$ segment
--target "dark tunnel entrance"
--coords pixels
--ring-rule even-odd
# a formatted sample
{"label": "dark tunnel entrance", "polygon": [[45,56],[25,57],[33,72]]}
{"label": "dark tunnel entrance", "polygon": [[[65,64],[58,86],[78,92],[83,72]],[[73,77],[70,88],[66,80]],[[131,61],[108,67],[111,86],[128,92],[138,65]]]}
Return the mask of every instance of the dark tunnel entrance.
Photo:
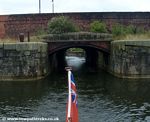
{"label": "dark tunnel entrance", "polygon": [[[93,72],[97,71],[97,69],[101,67],[102,68],[106,70],[109,64],[109,53],[99,49],[92,47],[66,47],[68,48],[63,48],[56,51],[52,54],[49,55],[50,65],[51,69],[55,70],[56,71],[63,72],[66,66],[69,66],[77,68],[75,65],[80,63],[86,67],[89,72]],[[73,64],[69,64],[68,65],[67,60],[72,60],[73,62]],[[78,60],[79,59],[81,60]]]}

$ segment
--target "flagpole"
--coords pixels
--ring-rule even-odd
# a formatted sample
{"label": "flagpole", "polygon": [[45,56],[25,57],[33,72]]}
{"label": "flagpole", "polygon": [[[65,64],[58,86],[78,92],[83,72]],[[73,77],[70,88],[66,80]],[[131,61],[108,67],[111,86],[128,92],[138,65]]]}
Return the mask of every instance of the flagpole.
{"label": "flagpole", "polygon": [[71,82],[70,75],[70,68],[68,71],[68,91],[69,95],[68,104],[68,120],[71,116],[70,114],[71,112],[71,84],[70,80]]}
{"label": "flagpole", "polygon": [[41,0],[39,0],[39,13],[41,13]]}
{"label": "flagpole", "polygon": [[68,108],[67,112],[68,110],[67,114],[68,112],[67,116],[68,122],[71,122],[71,114],[70,116],[71,112],[71,78],[70,77],[72,68],[70,67],[65,67],[65,68],[68,73],[68,94],[69,92],[68,101]]}
{"label": "flagpole", "polygon": [[54,0],[52,0],[52,13],[54,13]]}

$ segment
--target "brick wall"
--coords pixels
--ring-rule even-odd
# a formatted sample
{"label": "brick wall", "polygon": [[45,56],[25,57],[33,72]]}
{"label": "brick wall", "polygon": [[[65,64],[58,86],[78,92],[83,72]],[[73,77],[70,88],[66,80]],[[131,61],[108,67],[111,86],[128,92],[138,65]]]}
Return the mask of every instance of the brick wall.
{"label": "brick wall", "polygon": [[19,33],[23,33],[27,34],[28,31],[29,33],[33,35],[36,31],[42,28],[45,29],[47,29],[47,24],[50,19],[55,16],[62,16],[60,15],[68,16],[77,24],[79,25],[82,30],[87,31],[89,28],[89,23],[94,20],[100,20],[106,22],[107,25],[110,30],[112,26],[115,23],[120,23],[125,25],[129,25],[131,24],[137,26],[141,26],[145,28],[145,29],[149,29],[150,25],[150,12],[91,12],[93,13],[87,12],[89,13],[63,13],[45,14],[31,14],[13,15],[1,15],[0,18],[0,38],[7,37],[15,37],[17,38]]}

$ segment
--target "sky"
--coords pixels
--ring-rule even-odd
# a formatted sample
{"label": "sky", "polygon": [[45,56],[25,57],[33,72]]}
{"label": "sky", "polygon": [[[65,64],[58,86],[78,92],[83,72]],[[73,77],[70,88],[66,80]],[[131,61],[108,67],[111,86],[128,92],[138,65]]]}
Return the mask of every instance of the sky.
{"label": "sky", "polygon": [[[150,0],[54,0],[54,11],[55,13],[59,13],[64,12],[64,13],[69,12],[103,12],[122,11],[120,12],[129,11],[146,11],[150,12]],[[0,15],[11,14],[22,14],[35,13],[39,13],[39,0],[1,0],[0,5]],[[52,13],[52,0],[41,0],[41,13]]]}

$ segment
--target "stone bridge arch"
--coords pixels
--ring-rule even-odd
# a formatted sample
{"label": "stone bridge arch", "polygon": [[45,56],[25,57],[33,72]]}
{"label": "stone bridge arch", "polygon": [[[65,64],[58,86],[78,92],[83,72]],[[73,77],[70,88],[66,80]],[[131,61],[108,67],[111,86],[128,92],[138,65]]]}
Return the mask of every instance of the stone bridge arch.
{"label": "stone bridge arch", "polygon": [[[105,59],[105,62],[108,62],[108,57],[110,53],[111,42],[112,40],[111,35],[109,34],[92,33],[86,32],[79,32],[81,33],[76,33],[58,34],[52,34],[45,37],[44,38],[45,42],[49,43],[48,44],[48,50],[49,56],[52,56],[53,54],[57,54],[57,59],[58,61],[62,61],[65,53],[64,53],[67,49],[72,48],[81,48],[85,50],[86,54],[86,61],[89,62],[89,66],[90,65],[95,63],[98,58],[98,53],[96,52],[101,51],[104,55]],[[62,64],[59,65],[62,66]],[[94,60],[95,62],[93,62]]]}
{"label": "stone bridge arch", "polygon": [[51,34],[44,37],[45,42],[49,43],[48,44],[48,48],[49,54],[52,54],[58,51],[59,50],[72,47],[83,47],[81,48],[87,47],[91,47],[107,53],[111,52],[110,51],[110,44],[112,40],[112,36],[111,34],[101,33],[82,32],[75,32],[77,33],[73,33],[57,34]]}
{"label": "stone bridge arch", "polygon": [[52,42],[48,44],[48,51],[49,55],[50,55],[57,52],[61,50],[63,50],[71,48],[83,48],[81,49],[93,48],[99,51],[101,51],[105,53],[108,53],[109,55],[110,51],[110,43],[104,42],[99,43],[101,42],[83,42],[85,43],[81,42],[83,43],[75,41],[73,42],[60,42],[52,43]]}

